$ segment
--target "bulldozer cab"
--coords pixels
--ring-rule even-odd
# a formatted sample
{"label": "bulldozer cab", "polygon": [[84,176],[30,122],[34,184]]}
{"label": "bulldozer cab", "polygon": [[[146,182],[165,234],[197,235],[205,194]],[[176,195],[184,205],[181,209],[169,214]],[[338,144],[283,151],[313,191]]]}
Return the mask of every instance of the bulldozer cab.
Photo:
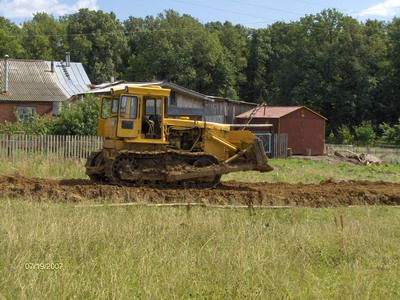
{"label": "bulldozer cab", "polygon": [[98,125],[98,135],[107,138],[113,139],[124,138],[135,139],[136,142],[146,142],[146,140],[163,140],[164,136],[163,129],[164,109],[165,97],[169,95],[169,90],[156,87],[133,87],[135,88],[127,87],[125,89],[117,90],[112,90],[111,96],[103,96],[101,100],[101,107]]}

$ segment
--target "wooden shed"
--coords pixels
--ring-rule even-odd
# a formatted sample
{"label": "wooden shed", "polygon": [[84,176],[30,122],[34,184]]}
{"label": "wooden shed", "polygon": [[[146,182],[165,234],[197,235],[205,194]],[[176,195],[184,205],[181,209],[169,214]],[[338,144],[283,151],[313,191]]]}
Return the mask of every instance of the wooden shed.
{"label": "wooden shed", "polygon": [[288,147],[292,149],[293,154],[300,155],[308,154],[315,155],[324,155],[325,135],[325,123],[327,119],[319,114],[304,106],[290,106],[286,107],[272,106],[259,106],[255,108],[237,116],[236,117],[236,122],[239,123],[262,124],[272,124],[274,129],[274,133],[281,134],[288,134]]}

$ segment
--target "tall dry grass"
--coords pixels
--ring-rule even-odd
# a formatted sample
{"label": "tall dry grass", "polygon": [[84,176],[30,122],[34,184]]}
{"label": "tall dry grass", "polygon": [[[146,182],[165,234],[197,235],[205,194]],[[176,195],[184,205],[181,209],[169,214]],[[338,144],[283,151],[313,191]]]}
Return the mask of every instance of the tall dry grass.
{"label": "tall dry grass", "polygon": [[54,159],[39,155],[29,156],[22,158],[6,159],[4,158],[0,159],[0,174],[20,174],[29,177],[34,177],[54,179],[78,179],[83,178],[88,179],[85,173],[85,160],[76,161],[74,160],[67,160]]}
{"label": "tall dry grass", "polygon": [[[398,299],[400,295],[400,258],[399,209],[386,207],[368,208],[297,209],[273,211],[215,210],[200,208],[184,209],[172,208],[117,207],[75,208],[71,204],[53,203],[34,203],[21,200],[1,199],[0,204],[0,298],[16,299],[207,299]],[[35,269],[26,264],[63,264],[61,269]]]}

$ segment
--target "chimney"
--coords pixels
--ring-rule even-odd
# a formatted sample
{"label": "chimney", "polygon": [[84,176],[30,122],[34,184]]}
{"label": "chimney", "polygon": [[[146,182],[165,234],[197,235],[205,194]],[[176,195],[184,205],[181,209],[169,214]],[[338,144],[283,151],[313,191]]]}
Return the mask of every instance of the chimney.
{"label": "chimney", "polygon": [[9,78],[7,77],[9,77],[8,70],[8,60],[9,56],[8,55],[4,55],[4,88],[3,93],[8,93],[8,82]]}
{"label": "chimney", "polygon": [[54,73],[55,72],[55,68],[54,61],[51,61],[51,72]]}
{"label": "chimney", "polygon": [[66,57],[66,67],[70,67],[70,52],[67,52],[65,53]]}
{"label": "chimney", "polygon": [[115,82],[115,78],[116,77],[112,76],[110,78],[110,83],[114,83]]}
{"label": "chimney", "polygon": [[53,115],[55,116],[59,116],[61,113],[62,108],[61,103],[60,101],[55,101],[57,102],[53,102]]}

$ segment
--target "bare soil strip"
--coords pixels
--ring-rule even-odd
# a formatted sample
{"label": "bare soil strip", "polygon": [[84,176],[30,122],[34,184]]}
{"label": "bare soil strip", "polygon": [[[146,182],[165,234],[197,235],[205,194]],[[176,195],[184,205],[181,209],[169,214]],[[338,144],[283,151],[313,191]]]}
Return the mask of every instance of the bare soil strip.
{"label": "bare soil strip", "polygon": [[319,207],[361,205],[400,205],[400,183],[360,181],[352,181],[334,182],[329,180],[316,184],[261,183],[244,183],[232,181],[224,182],[212,189],[201,189],[167,188],[163,189],[122,187],[114,185],[96,184],[88,180],[54,180],[24,177],[19,175],[0,175],[0,198],[22,198],[35,201],[70,201],[84,203],[88,201],[122,203],[132,202],[141,203],[201,203],[207,205],[233,205],[296,206]]}

